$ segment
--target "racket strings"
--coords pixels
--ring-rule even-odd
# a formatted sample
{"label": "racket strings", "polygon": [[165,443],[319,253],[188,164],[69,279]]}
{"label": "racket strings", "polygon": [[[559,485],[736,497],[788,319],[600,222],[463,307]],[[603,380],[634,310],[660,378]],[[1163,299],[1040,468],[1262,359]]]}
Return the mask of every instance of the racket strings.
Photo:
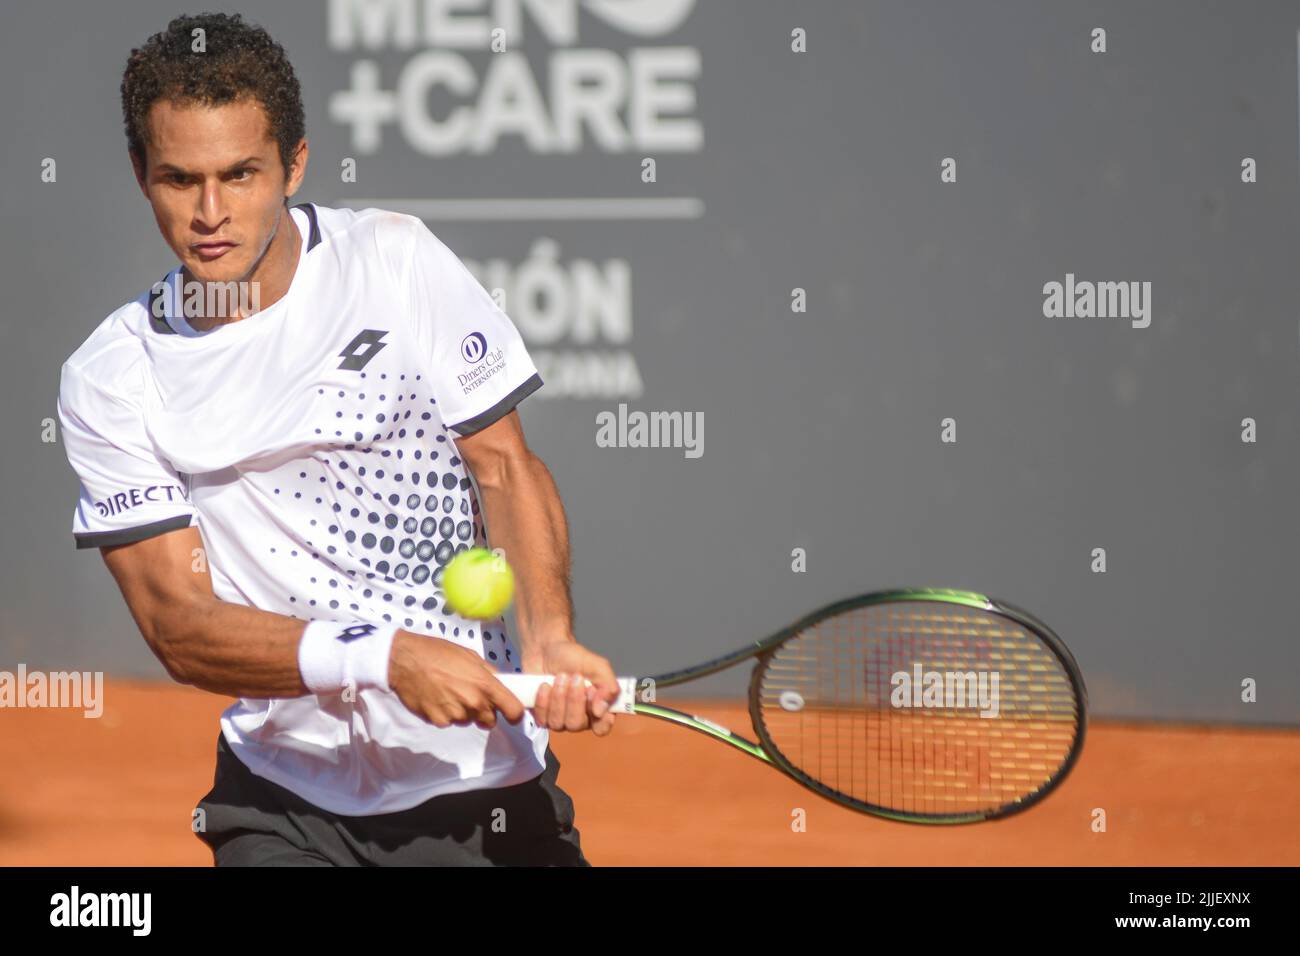
{"label": "racket strings", "polygon": [[1068,758],[1078,733],[1078,703],[1069,675],[1051,650],[1032,632],[1013,621],[977,609],[935,602],[900,602],[853,609],[823,621],[789,639],[768,657],[760,677],[758,706],[766,739],[799,774],[849,800],[910,815],[983,814],[1022,800],[1046,786]]}

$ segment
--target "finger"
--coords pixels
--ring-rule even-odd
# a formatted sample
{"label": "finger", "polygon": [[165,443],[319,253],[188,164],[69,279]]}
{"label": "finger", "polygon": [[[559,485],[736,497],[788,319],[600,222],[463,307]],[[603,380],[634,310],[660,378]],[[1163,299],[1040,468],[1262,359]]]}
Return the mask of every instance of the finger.
{"label": "finger", "polygon": [[588,691],[585,678],[580,674],[571,675],[566,712],[566,729],[570,731],[576,731],[588,729],[590,717],[588,710]]}
{"label": "finger", "polygon": [[597,717],[604,715],[617,700],[621,690],[615,673],[609,661],[599,657],[597,665],[589,676],[596,690],[599,701],[598,709],[593,711]]}
{"label": "finger", "polygon": [[592,728],[593,733],[598,737],[602,737],[611,733],[615,723],[615,716],[612,714],[608,714],[593,723]]}
{"label": "finger", "polygon": [[588,709],[594,718],[598,719],[604,716],[607,712],[610,705],[605,699],[598,684],[587,689],[587,703]]}
{"label": "finger", "polygon": [[488,681],[484,690],[489,704],[494,711],[500,711],[505,718],[512,724],[517,724],[523,717],[525,709],[521,701],[498,680],[494,677]]}
{"label": "finger", "polygon": [[605,691],[617,696],[619,689],[617,677],[609,660],[601,658],[597,667],[589,678]]}
{"label": "finger", "polygon": [[556,680],[551,689],[551,702],[547,717],[547,726],[552,730],[563,730],[565,726],[565,718],[567,706],[568,674],[556,675]]}
{"label": "finger", "polygon": [[551,697],[551,684],[542,684],[538,689],[533,708],[534,718],[539,726],[548,726]]}

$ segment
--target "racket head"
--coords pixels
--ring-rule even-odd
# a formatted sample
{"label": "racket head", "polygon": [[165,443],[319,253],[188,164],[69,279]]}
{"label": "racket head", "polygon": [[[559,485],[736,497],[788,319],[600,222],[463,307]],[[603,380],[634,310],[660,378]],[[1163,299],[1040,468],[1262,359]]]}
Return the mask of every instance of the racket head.
{"label": "racket head", "polygon": [[[1086,736],[1087,694],[1082,674],[1066,645],[1046,624],[1016,606],[972,592],[937,589],[901,589],[858,596],[821,608],[761,642],[750,684],[749,711],[759,742],[771,762],[812,791],[859,811],[893,820],[921,824],[963,824],[1006,817],[1035,805],[1060,785],[1077,761]],[[968,674],[981,671],[999,702],[996,715],[981,717],[970,707],[896,706],[897,675]]]}

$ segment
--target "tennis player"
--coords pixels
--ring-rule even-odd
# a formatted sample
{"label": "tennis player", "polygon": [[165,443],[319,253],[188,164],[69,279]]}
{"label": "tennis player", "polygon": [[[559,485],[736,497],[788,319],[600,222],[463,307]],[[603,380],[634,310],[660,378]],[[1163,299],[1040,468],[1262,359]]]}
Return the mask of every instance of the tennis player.
{"label": "tennis player", "polygon": [[[99,548],[147,642],[174,680],[238,699],[221,717],[214,787],[199,803],[195,828],[220,865],[585,865],[570,798],[559,787],[549,731],[611,732],[617,687],[609,661],[578,644],[573,635],[566,517],[549,471],[527,446],[515,406],[543,384],[514,326],[452,252],[417,219],[371,208],[360,212],[289,203],[303,179],[308,153],[299,83],[281,45],[236,15],[178,17],[130,55],[121,88],[130,159],[164,239],[181,263],[163,280],[107,317],[63,366],[58,410],[68,456],[82,483],[73,529],[78,548]],[[442,568],[455,553],[476,545],[502,548],[517,573],[518,645],[502,620],[469,621],[447,608],[440,587]],[[502,671],[562,674],[529,712],[494,676]]]}

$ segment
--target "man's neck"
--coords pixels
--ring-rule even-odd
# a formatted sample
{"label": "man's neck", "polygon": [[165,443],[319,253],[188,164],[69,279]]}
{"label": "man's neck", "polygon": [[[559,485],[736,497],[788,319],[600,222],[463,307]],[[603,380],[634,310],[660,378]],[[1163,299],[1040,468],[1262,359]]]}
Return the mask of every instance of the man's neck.
{"label": "man's neck", "polygon": [[[236,294],[232,296],[206,294],[208,290],[206,286],[201,314],[191,316],[187,310],[184,318],[195,331],[204,332],[221,325],[240,321],[274,304],[287,294],[295,274],[302,247],[302,238],[289,210],[285,205],[277,223],[275,232],[262,255],[255,261],[247,274],[237,281],[238,287]],[[183,289],[188,289],[195,279],[183,267],[182,272]]]}

